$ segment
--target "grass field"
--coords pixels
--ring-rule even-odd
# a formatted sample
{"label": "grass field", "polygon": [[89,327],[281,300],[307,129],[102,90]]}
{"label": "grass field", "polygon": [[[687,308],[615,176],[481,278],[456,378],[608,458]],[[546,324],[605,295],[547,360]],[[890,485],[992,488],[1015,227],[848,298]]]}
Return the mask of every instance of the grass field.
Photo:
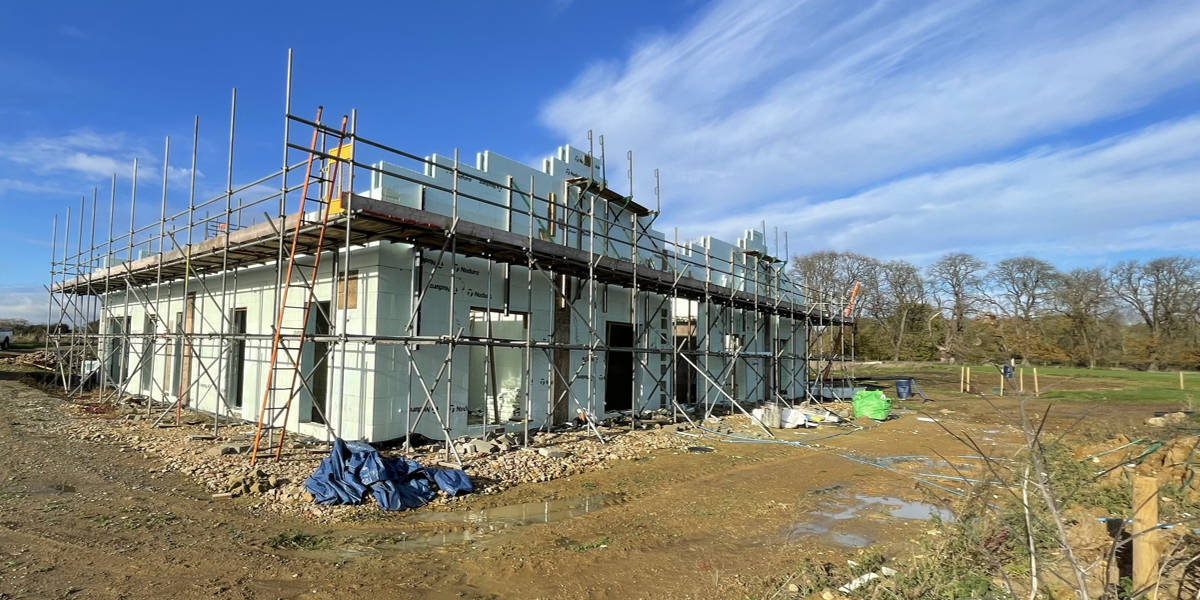
{"label": "grass field", "polygon": [[[1094,369],[1059,367],[1037,367],[1040,398],[1067,401],[1082,401],[1168,403],[1179,403],[1181,408],[1191,409],[1194,402],[1200,407],[1200,372],[1184,372],[1184,390],[1180,389],[1179,371],[1153,372],[1119,369]],[[910,375],[916,378],[919,386],[927,394],[959,396],[960,365],[950,365],[931,363],[884,363],[858,366],[854,369],[855,376],[885,376]],[[998,367],[992,365],[971,365],[971,392],[998,396],[1001,377]],[[1005,381],[1005,395],[1019,394],[1023,370],[1024,392],[1032,394],[1034,390],[1033,367],[1018,367],[1013,379]]]}

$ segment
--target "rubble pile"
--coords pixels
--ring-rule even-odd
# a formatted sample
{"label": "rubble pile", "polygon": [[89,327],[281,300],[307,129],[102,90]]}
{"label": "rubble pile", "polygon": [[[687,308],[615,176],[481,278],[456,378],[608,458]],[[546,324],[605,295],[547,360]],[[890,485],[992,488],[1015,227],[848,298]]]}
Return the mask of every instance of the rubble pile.
{"label": "rubble pile", "polygon": [[[199,482],[217,499],[245,496],[255,498],[254,509],[308,516],[327,521],[340,520],[378,511],[375,506],[318,506],[302,485],[328,453],[328,445],[318,440],[288,436],[282,461],[263,460],[250,467],[249,455],[256,426],[242,422],[221,423],[216,436],[212,435],[212,417],[186,411],[178,427],[173,412],[162,420],[163,427],[153,427],[164,407],[147,410],[141,398],[127,398],[112,411],[101,415],[87,412],[84,404],[76,405],[68,425],[69,434],[81,439],[118,445],[123,452],[139,452],[145,459],[158,461],[149,473],[152,479],[163,473],[180,472]],[[600,426],[598,430],[608,443],[602,444],[588,426],[554,432],[531,432],[530,447],[522,446],[522,433],[493,432],[485,438],[459,438],[455,443],[465,471],[477,485],[476,492],[493,493],[523,483],[547,481],[609,466],[610,461],[642,457],[657,449],[687,447],[688,439],[673,433],[688,426],[672,424],[660,415],[643,422],[641,430],[631,431],[628,426]],[[443,445],[432,442],[404,455],[425,465],[446,464]],[[439,496],[431,504],[446,505],[456,502],[457,498]],[[381,450],[384,456],[401,455],[399,450]]]}
{"label": "rubble pile", "polygon": [[520,447],[518,438],[509,434],[500,436],[495,440],[469,440],[458,445],[465,471],[480,483],[479,490],[485,492],[498,491],[517,484],[547,481],[592,470],[608,468],[609,461],[631,459],[645,456],[654,450],[686,447],[689,441],[673,433],[687,426],[669,424],[645,430],[631,431],[627,428],[611,427],[597,428],[607,443],[601,443],[590,429],[584,428],[571,431],[542,433],[533,437],[530,448]]}
{"label": "rubble pile", "polygon": [[47,370],[52,370],[58,367],[57,357],[53,352],[46,350],[39,350],[14,356],[0,358],[0,364],[30,366]]}

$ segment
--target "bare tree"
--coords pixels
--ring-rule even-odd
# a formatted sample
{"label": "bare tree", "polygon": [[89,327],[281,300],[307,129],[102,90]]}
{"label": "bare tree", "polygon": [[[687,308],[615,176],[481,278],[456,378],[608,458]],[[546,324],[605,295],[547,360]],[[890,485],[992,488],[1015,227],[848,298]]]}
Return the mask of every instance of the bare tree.
{"label": "bare tree", "polygon": [[973,311],[979,300],[979,291],[983,284],[986,262],[972,255],[964,253],[949,253],[928,266],[926,271],[935,301],[941,311],[949,316],[948,325],[945,330],[942,352],[957,357],[958,350],[968,317]]}
{"label": "bare tree", "polygon": [[859,307],[865,303],[866,297],[878,290],[878,277],[880,262],[875,258],[851,252],[820,251],[805,255],[794,257],[791,269],[794,276],[814,293],[823,295],[819,300],[827,304],[830,310],[836,310],[845,305],[855,282],[861,282]]}
{"label": "bare tree", "polygon": [[1176,256],[1155,259],[1142,264],[1133,260],[1120,263],[1110,270],[1109,277],[1112,292],[1135,312],[1150,332],[1149,365],[1150,370],[1157,370],[1161,360],[1164,343],[1186,335],[1187,328],[1194,327],[1197,313],[1200,306],[1200,259]]}
{"label": "bare tree", "polygon": [[992,291],[987,297],[989,303],[1006,319],[1001,328],[1001,335],[1010,352],[1019,355],[1023,362],[1027,362],[1032,350],[1038,341],[1036,319],[1044,313],[1051,295],[1051,287],[1057,274],[1056,269],[1048,263],[1033,257],[1026,256],[1006,259],[995,264],[988,274],[988,283]]}
{"label": "bare tree", "polygon": [[915,328],[911,322],[919,309],[925,306],[926,301],[925,286],[917,266],[902,260],[897,260],[882,264],[879,270],[879,293],[872,296],[873,300],[870,304],[871,315],[887,333],[892,352],[892,360],[900,360],[905,334]]}
{"label": "bare tree", "polygon": [[[1113,311],[1112,296],[1103,271],[1097,267],[1092,269],[1076,269],[1060,275],[1056,278],[1053,292],[1054,310],[1064,316],[1070,324],[1070,332],[1076,343],[1082,350],[1083,356],[1074,358],[1085,358],[1090,368],[1095,368],[1104,321]],[[1068,354],[1077,354],[1068,348]]]}

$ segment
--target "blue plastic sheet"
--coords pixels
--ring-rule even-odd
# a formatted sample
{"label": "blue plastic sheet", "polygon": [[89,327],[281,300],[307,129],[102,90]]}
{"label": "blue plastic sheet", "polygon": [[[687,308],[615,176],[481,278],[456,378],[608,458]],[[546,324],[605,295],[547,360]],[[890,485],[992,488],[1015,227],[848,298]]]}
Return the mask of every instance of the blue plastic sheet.
{"label": "blue plastic sheet", "polygon": [[322,460],[316,471],[305,480],[305,487],[319,504],[361,504],[369,491],[383,510],[402,510],[419,507],[427,503],[435,496],[438,489],[451,496],[473,492],[473,487],[468,476],[462,470],[422,466],[416,462],[401,457],[391,458],[382,456],[368,444],[336,439],[329,456]]}

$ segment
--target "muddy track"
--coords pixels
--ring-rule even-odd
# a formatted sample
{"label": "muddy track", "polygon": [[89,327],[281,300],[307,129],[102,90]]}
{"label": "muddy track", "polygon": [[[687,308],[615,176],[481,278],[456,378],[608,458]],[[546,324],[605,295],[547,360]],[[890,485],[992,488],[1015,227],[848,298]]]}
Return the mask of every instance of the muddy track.
{"label": "muddy track", "polygon": [[[837,560],[855,551],[819,538],[797,538],[791,533],[807,514],[847,502],[846,497],[825,499],[819,491],[833,486],[863,494],[921,500],[926,496],[909,477],[838,458],[838,452],[870,457],[894,454],[962,454],[962,448],[931,425],[908,419],[825,441],[820,451],[775,445],[705,443],[715,452],[658,451],[644,460],[618,461],[610,468],[543,483],[522,485],[496,495],[471,497],[454,514],[422,511],[330,526],[284,515],[253,515],[249,501],[213,501],[197,483],[176,472],[164,472],[155,457],[61,434],[67,415],[62,401],[21,381],[0,380],[0,598],[360,598],[365,596],[439,598],[575,598],[598,597],[717,598],[757,595],[769,581],[806,556]],[[873,517],[847,524],[845,535],[869,540],[885,552],[902,552],[927,525],[915,520],[890,521]],[[278,550],[271,542],[300,533],[315,543]],[[445,533],[445,543],[404,545],[405,539]],[[580,509],[579,500],[604,497],[603,507]],[[537,518],[540,505],[548,512],[564,509],[570,515]]]}

